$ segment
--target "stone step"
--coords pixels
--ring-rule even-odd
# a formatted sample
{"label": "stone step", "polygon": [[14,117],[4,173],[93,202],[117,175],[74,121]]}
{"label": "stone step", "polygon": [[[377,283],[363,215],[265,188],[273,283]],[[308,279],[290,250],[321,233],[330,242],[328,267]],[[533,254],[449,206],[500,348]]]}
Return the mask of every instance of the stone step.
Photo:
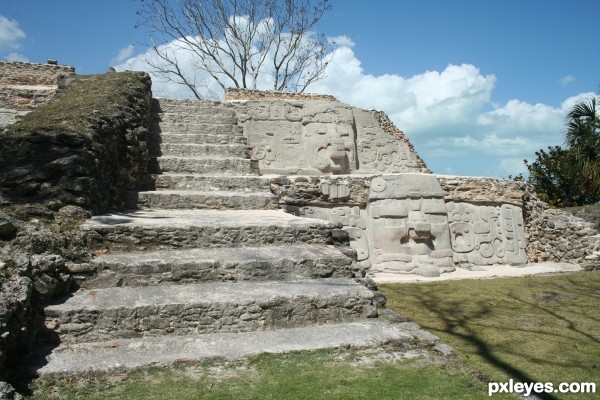
{"label": "stone step", "polygon": [[168,123],[166,122],[151,126],[151,135],[156,134],[203,134],[218,135],[222,134],[227,135],[236,135],[243,136],[243,127],[230,124],[222,124],[192,123]]}
{"label": "stone step", "polygon": [[[133,211],[96,216],[86,221],[81,227],[87,246],[92,250],[142,250],[159,249],[233,247],[256,246],[275,244],[294,244],[300,242],[326,244],[332,244],[338,238],[331,229],[341,229],[342,224],[318,219],[297,217],[280,210],[137,210]],[[338,239],[347,244],[347,237],[341,237]]]}
{"label": "stone step", "polygon": [[139,192],[135,195],[137,207],[142,208],[185,209],[237,209],[242,210],[271,209],[275,209],[279,208],[277,197],[270,192],[247,192],[219,191],[164,190],[160,191],[151,191]]}
{"label": "stone step", "polygon": [[155,122],[158,122],[161,126],[166,123],[171,124],[228,124],[237,125],[237,118],[233,112],[222,113],[217,111],[213,111],[209,113],[205,113],[193,111],[188,112],[178,113],[163,113],[155,115]]}
{"label": "stone step", "polygon": [[162,173],[167,172],[186,173],[209,174],[251,175],[255,172],[252,166],[251,160],[243,158],[218,158],[162,156],[164,157],[150,158],[148,166],[151,173]]}
{"label": "stone step", "polygon": [[201,115],[224,115],[233,116],[237,113],[233,107],[224,107],[216,105],[178,105],[180,106],[166,107],[162,107],[158,109],[153,110],[154,115],[162,116],[169,115],[192,115],[192,116],[200,114]]}
{"label": "stone step", "polygon": [[215,175],[207,176],[187,174],[161,174],[159,175],[154,175],[155,186],[157,190],[165,189],[168,190],[182,190],[219,191],[228,190],[241,192],[256,191],[270,191],[270,178],[263,176],[246,176],[224,175]]}
{"label": "stone step", "polygon": [[68,375],[95,372],[121,372],[149,366],[168,366],[178,363],[200,363],[221,360],[234,360],[265,353],[285,353],[293,351],[307,351],[331,348],[378,349],[385,353],[394,352],[405,352],[406,357],[427,356],[436,355],[436,349],[448,351],[446,346],[440,343],[438,338],[419,328],[415,323],[407,322],[392,323],[377,319],[368,319],[359,321],[294,328],[238,333],[218,333],[198,335],[186,335],[178,336],[175,341],[172,336],[148,336],[132,339],[113,339],[109,341],[72,344],[62,344],[46,357],[41,357],[30,369],[31,375]]}
{"label": "stone step", "polygon": [[220,156],[225,158],[232,157],[247,158],[248,152],[248,146],[244,144],[200,144],[178,143],[162,143],[155,146],[149,146],[149,152],[151,157],[162,156],[160,155],[169,156],[198,157],[204,156],[209,157],[216,157]]}
{"label": "stone step", "polygon": [[[292,245],[276,245],[257,247],[194,249],[104,254],[99,255],[83,267],[88,276],[80,275],[77,279],[79,286],[86,289],[122,286],[143,286],[173,283],[181,284],[218,281],[255,281],[304,279],[338,277],[353,277],[353,260],[333,246],[297,243]],[[71,267],[74,274],[83,266]]]}
{"label": "stone step", "polygon": [[62,343],[68,343],[138,337],[149,335],[177,335],[225,332],[243,332],[297,327],[323,323],[345,322],[378,316],[374,292],[351,279],[329,278],[291,281],[237,282],[223,282],[177,285],[164,285],[133,287],[117,287],[87,290],[80,290],[58,304],[50,305],[45,308],[46,324],[58,334]]}
{"label": "stone step", "polygon": [[153,107],[153,113],[166,113],[189,112],[201,112],[205,113],[216,112],[234,112],[234,107],[229,103],[217,102],[202,100],[173,100],[159,99],[158,102],[157,107]]}
{"label": "stone step", "polygon": [[234,134],[219,134],[197,133],[187,133],[183,134],[175,133],[162,133],[158,139],[150,138],[149,142],[149,146],[159,146],[163,144],[173,144],[177,143],[192,144],[247,144],[247,139],[240,135]]}

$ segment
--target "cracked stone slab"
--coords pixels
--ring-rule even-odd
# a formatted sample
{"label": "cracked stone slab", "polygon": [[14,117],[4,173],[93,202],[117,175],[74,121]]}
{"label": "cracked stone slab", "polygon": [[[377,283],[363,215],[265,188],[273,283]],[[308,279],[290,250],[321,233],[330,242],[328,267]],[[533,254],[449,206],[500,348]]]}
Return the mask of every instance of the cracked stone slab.
{"label": "cracked stone slab", "polygon": [[257,332],[208,334],[202,335],[144,337],[136,339],[121,339],[99,342],[72,344],[62,344],[43,360],[39,361],[38,367],[32,367],[32,372],[42,375],[66,375],[94,371],[118,371],[150,366],[167,366],[179,362],[201,362],[215,360],[233,360],[263,353],[283,353],[293,351],[306,351],[330,348],[382,348],[392,346],[397,349],[406,349],[407,352],[433,348],[441,343],[436,337],[422,330],[415,323],[389,323],[375,319],[360,321]]}
{"label": "cracked stone slab", "polygon": [[300,242],[333,244],[332,229],[340,229],[342,224],[322,220],[297,217],[280,210],[176,210],[154,209],[108,214],[93,217],[81,226],[84,239],[88,247],[93,250],[140,250],[186,248],[229,247],[238,247],[287,243],[292,244]]}
{"label": "cracked stone slab", "polygon": [[137,207],[172,209],[274,209],[278,208],[277,197],[270,192],[248,192],[226,191],[208,191],[186,190],[163,190],[159,191],[137,192]]}
{"label": "cracked stone slab", "polygon": [[104,340],[114,337],[128,338],[147,335],[237,332],[304,326],[317,323],[350,321],[359,319],[375,317],[377,313],[373,292],[351,279],[331,278],[288,281],[229,282],[131,287],[115,287],[102,289],[80,290],[60,303],[47,306],[45,310],[47,325],[52,326],[64,342],[76,342]]}
{"label": "cracked stone slab", "polygon": [[99,255],[89,263],[96,275],[78,283],[87,289],[115,286],[132,286],[153,285],[167,283],[185,283],[219,281],[264,280],[286,280],[308,278],[343,277],[352,277],[352,259],[334,247],[325,245],[310,245],[303,243],[298,243],[293,246],[286,245],[254,247],[194,249],[107,254]]}
{"label": "cracked stone slab", "polygon": [[242,191],[246,192],[259,191],[269,192],[271,177],[257,176],[214,175],[206,176],[190,174],[180,174],[166,173],[168,174],[154,175],[155,183],[157,190],[194,190],[207,191],[211,190],[220,191],[224,190],[233,191]]}

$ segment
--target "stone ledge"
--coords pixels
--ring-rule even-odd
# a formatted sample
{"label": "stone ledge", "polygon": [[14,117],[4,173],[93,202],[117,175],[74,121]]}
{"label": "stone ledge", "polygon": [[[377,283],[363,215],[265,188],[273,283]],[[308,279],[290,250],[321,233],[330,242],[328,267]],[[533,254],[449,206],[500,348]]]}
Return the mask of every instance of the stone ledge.
{"label": "stone ledge", "polygon": [[271,100],[294,101],[324,101],[337,102],[337,99],[333,96],[329,95],[302,93],[275,91],[267,91],[250,89],[232,88],[228,88],[225,92],[225,102],[239,101],[260,100]]}

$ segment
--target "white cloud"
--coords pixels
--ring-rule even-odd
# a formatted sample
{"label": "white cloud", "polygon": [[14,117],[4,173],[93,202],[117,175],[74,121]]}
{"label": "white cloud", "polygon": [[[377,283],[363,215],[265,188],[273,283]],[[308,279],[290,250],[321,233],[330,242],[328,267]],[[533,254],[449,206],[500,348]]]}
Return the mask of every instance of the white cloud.
{"label": "white cloud", "polygon": [[111,65],[115,64],[119,64],[130,58],[133,54],[134,50],[134,46],[135,45],[131,44],[119,50],[117,54],[110,62]]}
{"label": "white cloud", "polygon": [[24,55],[19,53],[13,52],[9,52],[4,58],[3,56],[4,61],[15,61],[26,62],[30,62],[30,60]]}
{"label": "white cloud", "polygon": [[575,77],[569,74],[560,79],[559,81],[562,86],[567,86],[571,83],[575,81]]}
{"label": "white cloud", "polygon": [[15,20],[10,20],[4,16],[0,15],[0,50],[15,49],[20,48],[20,42],[26,38],[26,34],[19,28],[19,23]]}
{"label": "white cloud", "polygon": [[[468,64],[449,65],[442,71],[427,71],[407,78],[397,74],[372,75],[364,72],[361,62],[354,54],[352,41],[344,36],[334,39],[338,47],[333,51],[326,78],[309,87],[310,92],[331,94],[343,102],[354,106],[385,111],[399,128],[405,132],[427,164],[434,172],[470,175],[487,175],[504,177],[526,172],[522,159],[533,160],[535,151],[550,145],[562,145],[566,111],[575,103],[589,97],[593,93],[585,93],[566,99],[560,107],[554,107],[544,104],[532,104],[516,99],[500,104],[491,103],[496,77],[492,74],[483,74],[476,66]],[[189,89],[155,75],[153,79],[153,91],[159,96],[179,98],[191,97]],[[190,54],[172,43],[165,45],[186,71],[193,72],[193,60]],[[154,55],[147,53],[130,59],[119,65],[117,69],[136,69],[151,71],[143,61],[144,57],[159,62]],[[197,83],[206,85],[204,92],[218,92],[219,88],[206,73],[196,71],[193,76]],[[258,88],[270,89],[270,83],[267,78],[258,81]]]}

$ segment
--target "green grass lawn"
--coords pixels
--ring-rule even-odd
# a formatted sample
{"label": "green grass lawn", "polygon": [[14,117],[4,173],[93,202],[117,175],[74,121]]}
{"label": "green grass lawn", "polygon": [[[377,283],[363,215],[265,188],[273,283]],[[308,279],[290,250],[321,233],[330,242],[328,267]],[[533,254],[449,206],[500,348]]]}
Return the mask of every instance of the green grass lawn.
{"label": "green grass lawn", "polygon": [[[283,355],[265,355],[238,362],[144,370],[122,375],[107,375],[41,380],[34,382],[34,399],[58,398],[73,399],[285,399],[487,399],[487,381],[506,381],[510,378],[522,382],[600,382],[600,271],[558,276],[455,281],[426,284],[390,284],[380,286],[388,298],[388,307],[417,322],[455,348],[461,358],[444,364],[430,364],[417,360],[393,360],[350,350],[338,350],[294,353]],[[566,396],[551,394],[547,398],[589,399],[599,395],[582,394]],[[498,394],[493,399],[515,399],[510,395]]]}
{"label": "green grass lawn", "polygon": [[[594,382],[600,386],[600,270],[559,276],[508,278],[478,281],[468,280],[416,285],[382,285],[381,289],[388,297],[388,306],[440,337],[442,341],[452,346],[461,357],[461,362],[467,373],[479,374],[482,380],[506,381],[510,378],[523,382],[551,382],[556,385],[562,382]],[[566,394],[545,396],[549,398],[592,398],[582,394],[566,396]]]}

